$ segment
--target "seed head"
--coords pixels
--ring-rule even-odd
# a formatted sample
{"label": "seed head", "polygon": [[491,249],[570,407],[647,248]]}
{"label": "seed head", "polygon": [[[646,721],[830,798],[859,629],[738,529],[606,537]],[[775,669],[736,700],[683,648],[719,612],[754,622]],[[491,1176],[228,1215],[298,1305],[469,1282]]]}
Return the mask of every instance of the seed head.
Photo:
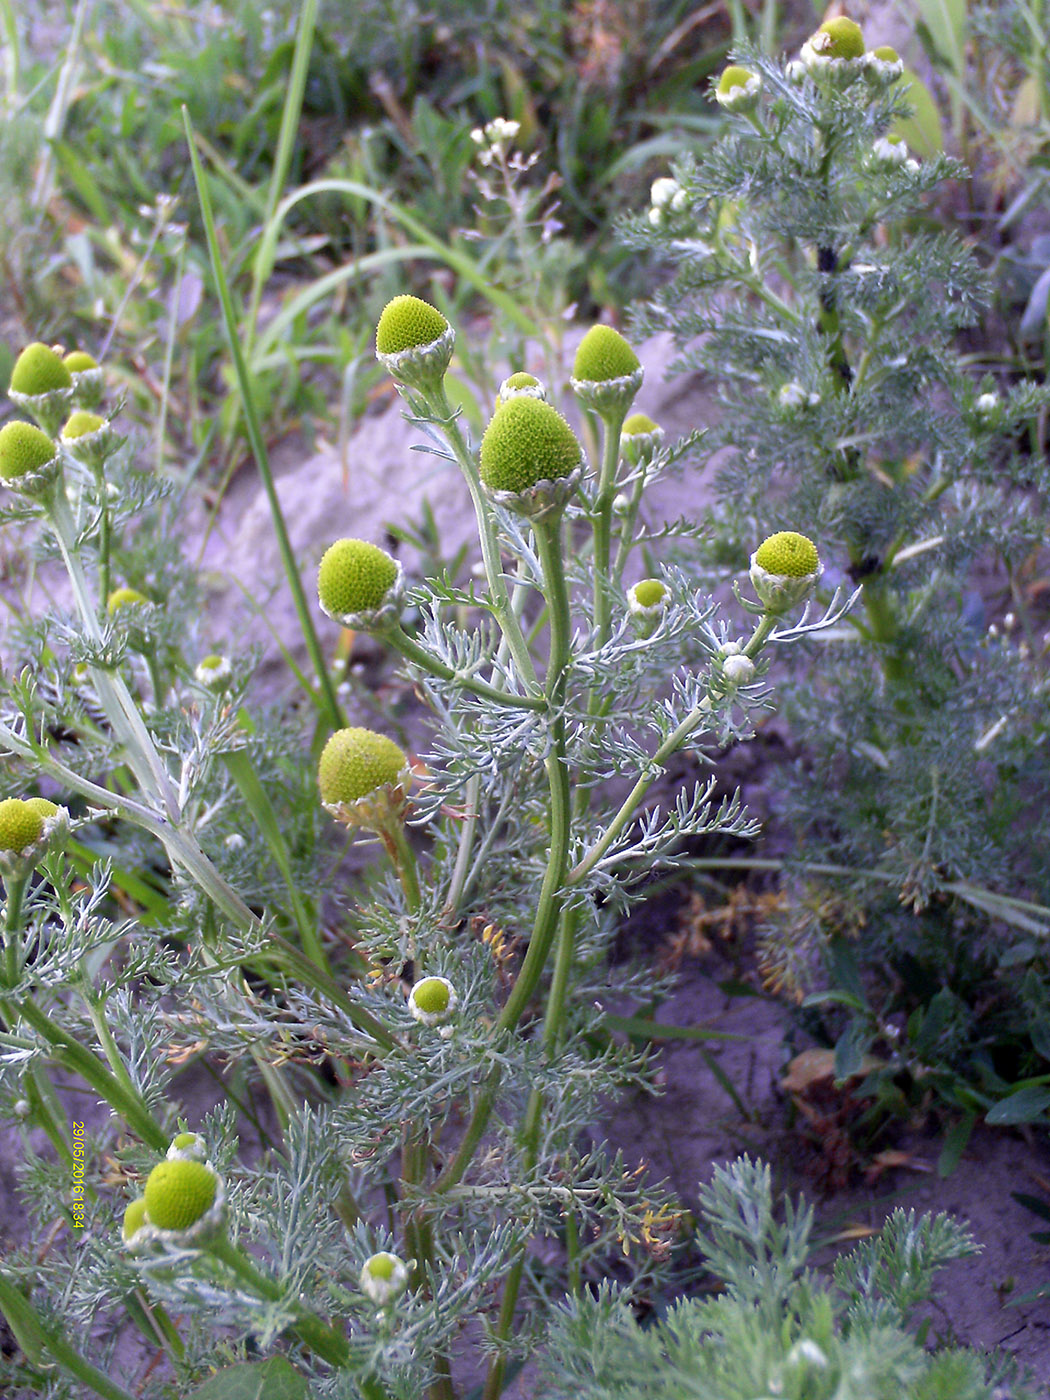
{"label": "seed head", "polygon": [[184,1158],[163,1161],[153,1168],[146,1183],[144,1199],[149,1222],[164,1230],[184,1231],[198,1222],[211,1208],[215,1201],[218,1185],[217,1174],[202,1162]]}
{"label": "seed head", "polygon": [[397,744],[382,734],[363,728],[348,727],[335,732],[324,746],[319,763],[318,778],[322,801],[327,804],[354,803],[384,786],[402,787],[409,761]]}
{"label": "seed head", "polygon": [[72,385],[71,372],[55,350],[41,342],[34,342],[23,350],[16,361],[11,374],[10,388],[20,395],[33,396],[49,393],[54,390],[69,389]]}
{"label": "seed head", "polygon": [[52,440],[40,429],[24,421],[13,421],[0,428],[0,479],[13,480],[44,469],[54,461],[56,453]]}

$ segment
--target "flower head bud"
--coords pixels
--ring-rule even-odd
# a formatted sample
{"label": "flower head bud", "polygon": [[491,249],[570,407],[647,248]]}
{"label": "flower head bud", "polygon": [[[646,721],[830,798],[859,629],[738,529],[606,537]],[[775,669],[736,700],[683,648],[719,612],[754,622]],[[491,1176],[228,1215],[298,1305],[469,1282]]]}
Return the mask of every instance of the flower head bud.
{"label": "flower head bud", "polygon": [[101,474],[115,443],[115,435],[109,422],[97,414],[81,409],[72,413],[61,430],[59,437],[60,444],[70,455],[82,462],[97,474]]}
{"label": "flower head bud", "polygon": [[876,139],[872,144],[868,157],[868,164],[872,166],[893,167],[903,166],[911,170],[918,170],[918,162],[909,157],[908,148],[904,138],[895,134],[888,134]]}
{"label": "flower head bud", "polygon": [[729,112],[734,114],[745,115],[753,111],[758,103],[763,84],[761,76],[741,66],[729,65],[723,71],[714,92],[716,101]]}
{"label": "flower head bud", "polygon": [[48,435],[54,435],[67,410],[73,394],[73,382],[69,369],[65,366],[59,353],[41,342],[34,342],[25,348],[18,357],[12,371],[9,390],[9,398],[33,417]]}
{"label": "flower head bud", "polygon": [[865,49],[863,35],[859,25],[845,16],[840,16],[824,22],[803,46],[800,52],[800,59],[813,76],[826,76],[844,86],[866,72]]}
{"label": "flower head bud", "polygon": [[27,495],[37,497],[45,494],[59,477],[60,461],[54,443],[48,435],[33,425],[23,421],[12,421],[0,428],[0,478],[9,486]]}
{"label": "flower head bud", "polygon": [[567,421],[549,403],[533,398],[515,397],[497,408],[482,438],[480,449],[480,477],[485,490],[500,505],[535,519],[560,511],[576,489],[583,472],[584,458],[582,448]]}
{"label": "flower head bud", "polygon": [[889,86],[903,75],[904,68],[903,61],[891,46],[879,46],[865,55],[865,75],[875,86]]}
{"label": "flower head bud", "polygon": [[11,374],[10,388],[22,396],[38,396],[55,390],[70,389],[72,382],[70,370],[64,365],[61,357],[55,350],[41,342],[34,342],[25,348],[17,358]]}
{"label": "flower head bud", "polygon": [[342,625],[359,631],[378,632],[395,624],[400,616],[404,594],[404,572],[399,562],[377,546],[358,539],[342,539],[330,546],[322,557],[318,574],[318,600],[324,613]]}
{"label": "flower head bud", "polygon": [[125,1243],[129,1242],[146,1223],[146,1202],[144,1196],[131,1201],[127,1206],[123,1215],[122,1228],[122,1237]]}
{"label": "flower head bud", "polygon": [[71,375],[73,392],[72,396],[73,402],[88,410],[94,411],[100,406],[104,391],[104,374],[94,357],[82,350],[75,350],[64,356],[63,363]]}
{"label": "flower head bud", "polygon": [[652,183],[650,195],[651,206],[662,209],[672,206],[674,200],[681,188],[679,182],[671,177],[660,177]]}
{"label": "flower head bud", "polygon": [[14,877],[26,875],[52,849],[61,845],[69,831],[69,814],[67,809],[42,798],[23,799],[10,798],[0,801],[0,873]]}
{"label": "flower head bud", "polygon": [[211,690],[220,691],[224,689],[232,674],[232,666],[228,657],[220,654],[213,653],[205,656],[195,667],[194,676],[197,683]]}
{"label": "flower head bud", "polygon": [[417,981],[413,986],[408,999],[408,1007],[412,1017],[425,1026],[432,1027],[448,1021],[454,1013],[458,1005],[458,997],[451,982],[442,977],[430,976]]}
{"label": "flower head bud", "polygon": [[636,354],[624,337],[611,327],[597,324],[586,333],[577,350],[570,382],[575,393],[588,406],[604,416],[622,414],[634,399],[642,383],[643,370]]}
{"label": "flower head bud", "polygon": [[204,1137],[199,1133],[187,1131],[177,1134],[173,1139],[166,1154],[167,1160],[184,1160],[204,1161],[207,1156],[207,1147]]}
{"label": "flower head bud", "polygon": [[424,392],[436,390],[441,384],[451,358],[455,337],[454,331],[442,313],[430,304],[412,295],[404,294],[394,298],[384,308],[377,325],[376,344],[377,357],[394,379],[409,388]]}
{"label": "flower head bud", "polygon": [[99,369],[98,362],[89,353],[82,350],[68,352],[63,359],[63,363],[71,375]]}
{"label": "flower head bud", "polygon": [[808,538],[795,532],[779,532],[767,538],[751,557],[750,578],[757,595],[770,612],[782,612],[802,601],[813,589],[823,570],[816,547]]}
{"label": "flower head bud", "polygon": [[327,741],[319,760],[318,779],[322,804],[338,820],[349,826],[378,831],[403,818],[411,776],[407,757],[398,745],[382,734],[363,728],[348,727],[337,731]]}
{"label": "flower head bud", "polygon": [[512,398],[522,396],[547,401],[547,389],[540,380],[528,372],[518,371],[505,378],[500,385],[496,398],[496,407]]}
{"label": "flower head bud", "polygon": [[642,413],[630,414],[624,422],[621,430],[620,445],[624,456],[631,465],[635,466],[649,463],[663,444],[665,437],[664,430],[648,416]]}
{"label": "flower head bud", "polygon": [[409,1285],[409,1270],[405,1262],[392,1253],[381,1252],[371,1256],[362,1267],[360,1282],[362,1290],[375,1305],[383,1308],[394,1302]]}
{"label": "flower head bud", "polygon": [[811,393],[796,381],[790,381],[783,384],[778,391],[777,400],[780,408],[789,416],[799,413],[807,408],[816,407],[820,402],[820,395],[816,393]]}
{"label": "flower head bud", "polygon": [[755,670],[755,663],[745,655],[737,653],[733,653],[724,657],[722,664],[722,673],[725,681],[729,687],[734,688],[748,684],[754,678]]}
{"label": "flower head bud", "polygon": [[217,1174],[202,1162],[189,1158],[180,1157],[173,1159],[166,1159],[153,1168],[147,1180],[144,1197],[146,1211],[151,1223],[164,1230],[182,1231],[197,1223],[213,1206],[217,1193],[218,1181]]}
{"label": "flower head bud", "polygon": [[[156,1242],[178,1249],[202,1244],[222,1227],[225,1214],[225,1185],[211,1164],[188,1152],[169,1150],[168,1156],[152,1169],[146,1182],[143,1199],[144,1213],[132,1235],[124,1234],[129,1247],[141,1251]],[[198,1136],[187,1134],[178,1137]]]}
{"label": "flower head bud", "polygon": [[628,611],[638,634],[644,638],[651,636],[665,613],[670,594],[666,585],[660,579],[648,578],[635,583],[627,592]]}
{"label": "flower head bud", "polygon": [[978,420],[983,426],[995,425],[1002,416],[1002,404],[997,393],[985,391],[978,395],[974,402],[974,412]]}
{"label": "flower head bud", "polygon": [[139,591],[131,587],[123,586],[111,591],[107,599],[107,613],[112,619],[123,609],[134,609],[141,606],[152,607],[150,600]]}

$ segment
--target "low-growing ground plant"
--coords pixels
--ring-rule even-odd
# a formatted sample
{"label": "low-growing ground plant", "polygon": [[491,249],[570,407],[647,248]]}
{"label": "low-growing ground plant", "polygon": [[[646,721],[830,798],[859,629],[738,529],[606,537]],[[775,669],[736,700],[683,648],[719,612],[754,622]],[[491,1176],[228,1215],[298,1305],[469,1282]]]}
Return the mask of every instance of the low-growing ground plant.
{"label": "low-growing ground plant", "polygon": [[842,16],[823,25],[791,63],[741,50],[713,92],[730,117],[729,131],[700,161],[684,160],[653,186],[652,207],[625,232],[667,265],[667,283],[638,316],[641,326],[671,329],[683,348],[682,364],[710,372],[719,386],[723,414],[704,442],[720,454],[707,569],[731,573],[753,535],[799,522],[821,542],[825,584],[848,580],[860,589],[860,606],[793,661],[777,689],[778,703],[800,745],[798,762],[778,779],[777,817],[796,838],[786,909],[764,942],[768,982],[806,1005],[807,1028],[835,1043],[838,1076],[855,1075],[869,1051],[883,1061],[861,1089],[908,1110],[934,1091],[969,1123],[989,1109],[1009,1120],[1012,1093],[1047,1083],[1048,865],[1031,854],[1047,844],[1046,644],[1038,596],[1025,585],[1047,535],[1045,447],[1036,418],[1047,402],[1044,387],[998,381],[969,364],[959,337],[979,324],[990,291],[978,259],[964,240],[928,216],[934,192],[967,172],[948,156],[916,160],[899,134],[909,110],[908,81],[893,50],[867,47],[858,25]]}

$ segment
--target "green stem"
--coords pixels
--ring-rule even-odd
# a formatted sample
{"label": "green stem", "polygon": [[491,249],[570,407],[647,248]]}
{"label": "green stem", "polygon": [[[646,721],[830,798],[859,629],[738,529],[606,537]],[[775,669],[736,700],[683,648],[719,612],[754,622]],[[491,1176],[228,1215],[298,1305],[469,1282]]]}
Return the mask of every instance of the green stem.
{"label": "green stem", "polygon": [[487,498],[482,487],[478,465],[468,445],[442,386],[427,399],[427,406],[438,419],[464,475],[471,495],[479,529],[479,535],[493,613],[510,648],[522,684],[535,690],[537,686],[535,670],[516,612],[512,606],[503,573],[495,521]]}
{"label": "green stem", "polygon": [[546,699],[541,695],[517,695],[508,693],[476,678],[467,672],[454,670],[436,658],[398,627],[382,635],[382,640],[388,642],[400,655],[423,671],[454,683],[476,695],[502,706],[538,710],[546,708]]}
{"label": "green stem", "polygon": [[221,303],[223,321],[240,395],[246,430],[259,474],[265,489],[282,564],[303,639],[320,687],[320,700],[327,722],[334,731],[343,727],[345,722],[313,622],[288,534],[266,449],[254,395],[254,382],[249,373],[241,345],[239,330],[216,230],[209,191],[195,143],[187,109],[183,106],[183,118],[214,278]]}
{"label": "green stem", "polygon": [[67,1370],[89,1391],[107,1400],[136,1400],[135,1396],[90,1363],[72,1346],[60,1332],[45,1324],[34,1306],[6,1274],[0,1273],[0,1309],[6,1318],[20,1347],[33,1365],[47,1368],[49,1358]]}
{"label": "green stem", "polygon": [[4,924],[5,981],[8,988],[13,988],[17,985],[21,971],[22,917],[23,898],[28,876],[24,875],[5,875],[4,882],[6,897]]}
{"label": "green stem", "polygon": [[603,449],[594,519],[594,588],[593,599],[596,646],[601,647],[607,639],[611,624],[610,563],[612,512],[616,489],[616,474],[620,456],[620,435],[626,415],[626,407],[602,416],[603,428]]}

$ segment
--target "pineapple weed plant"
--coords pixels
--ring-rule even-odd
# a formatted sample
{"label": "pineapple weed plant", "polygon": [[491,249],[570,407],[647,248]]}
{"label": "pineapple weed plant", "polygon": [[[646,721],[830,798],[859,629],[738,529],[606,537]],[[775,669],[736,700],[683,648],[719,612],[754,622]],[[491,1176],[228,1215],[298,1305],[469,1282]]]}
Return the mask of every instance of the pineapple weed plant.
{"label": "pineapple weed plant", "polygon": [[[839,1263],[832,1287],[807,1273],[809,1214],[801,1208],[774,1222],[768,1170],[742,1159],[704,1191],[701,1247],[728,1291],[715,1303],[679,1305],[649,1334],[632,1322],[629,1300],[660,1275],[681,1222],[672,1202],[607,1148],[579,1146],[606,1102],[648,1079],[648,1055],[603,1026],[603,998],[653,996],[652,969],[608,968],[607,945],[646,875],[697,834],[754,832],[740,805],[701,780],[662,803],[657,783],[680,752],[709,768],[767,706],[770,652],[842,631],[848,588],[811,603],[827,564],[786,517],[756,548],[735,605],[719,610],[685,569],[652,561],[692,531],[643,527],[644,490],[682,456],[633,404],[643,373],[630,344],[606,326],[582,341],[570,381],[599,446],[594,462],[533,375],[511,374],[477,448],[469,442],[443,386],[455,334],[440,310],[402,295],[382,313],[376,350],[434,451],[462,469],[475,506],[483,571],[467,590],[440,576],[408,588],[397,561],[365,540],[335,541],[318,571],[319,605],[341,626],[373,632],[399,656],[434,718],[430,751],[415,763],[389,734],[345,723],[326,676],[317,770],[302,761],[312,742],[288,716],[253,716],[247,701],[251,660],[195,651],[196,582],[173,542],[179,499],[134,469],[94,362],[34,343],[15,364],[10,395],[26,417],[0,428],[0,476],[13,493],[3,518],[37,530],[39,554],[64,563],[74,612],[18,622],[24,667],[6,688],[0,732],[14,795],[0,803],[4,892],[2,1111],[24,1132],[23,1192],[45,1242],[6,1255],[0,1305],[21,1351],[1,1360],[6,1391],[128,1398],[112,1353],[122,1325],[137,1327],[153,1357],[135,1393],[169,1397],[206,1378],[201,1396],[251,1394],[451,1400],[463,1370],[485,1374],[478,1393],[500,1395],[512,1357],[541,1343],[558,1300],[568,1295],[546,1381],[550,1392],[739,1396],[988,1396],[993,1379],[975,1354],[926,1354],[905,1329],[937,1266],[973,1247],[950,1222],[896,1215],[884,1235]],[[380,847],[336,938],[322,936],[324,820]],[[228,1098],[192,1127],[178,1104],[177,1066],[205,1053],[227,1067]],[[846,379],[844,312],[825,295],[811,371]],[[865,627],[904,671],[898,600],[887,586],[865,595]],[[811,121],[842,106],[844,89],[822,66],[795,86],[767,64],[764,78],[806,98]],[[77,1080],[112,1112],[72,1140],[54,1076]],[[250,1119],[263,1149],[252,1162],[237,1157],[237,1109]],[[849,492],[836,512],[810,512],[835,541],[848,540]],[[627,1285],[588,1292],[613,1255],[629,1260]],[[881,567],[847,549],[856,584],[874,589]],[[565,1263],[553,1267],[530,1245],[544,1234],[561,1238]],[[684,181],[660,209],[685,215]],[[27,1130],[44,1132],[54,1152],[36,1152]],[[750,73],[723,83],[755,97]],[[849,485],[853,441],[837,474]]]}
{"label": "pineapple weed plant", "polygon": [[[718,382],[725,411],[704,444],[721,452],[708,567],[737,558],[743,541],[791,521],[819,538],[828,582],[852,581],[861,599],[840,625],[797,652],[775,693],[802,759],[778,774],[776,813],[796,843],[789,861],[750,862],[786,870],[785,901],[762,948],[768,985],[802,1004],[801,1024],[834,1049],[837,1078],[865,1074],[853,1091],[872,1105],[871,1122],[938,1101],[954,1126],[942,1166],[948,1170],[978,1116],[1006,1122],[1045,1116],[1050,1048],[1047,864],[1046,644],[1027,587],[1047,529],[1045,452],[1034,422],[1046,409],[1046,389],[1027,382],[1002,385],[956,348],[960,333],[978,325],[990,290],[969,244],[923,216],[931,194],[967,172],[950,158],[914,159],[899,132],[908,111],[907,80],[892,49],[866,50],[859,26],[844,17],[829,21],[787,65],[743,49],[722,75],[714,95],[730,115],[729,131],[698,160],[685,159],[653,187],[651,209],[624,229],[631,244],[658,256],[667,271],[663,289],[637,316],[640,327],[674,331],[685,366],[707,370]],[[974,569],[996,570],[1011,588],[1004,623],[989,626]]]}

